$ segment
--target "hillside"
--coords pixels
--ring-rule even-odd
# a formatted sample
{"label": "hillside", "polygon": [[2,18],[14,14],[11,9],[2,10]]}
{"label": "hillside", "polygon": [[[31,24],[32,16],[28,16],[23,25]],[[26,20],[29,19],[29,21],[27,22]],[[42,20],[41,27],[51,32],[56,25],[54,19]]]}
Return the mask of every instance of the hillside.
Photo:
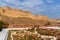
{"label": "hillside", "polygon": [[19,24],[32,25],[32,24],[35,25],[42,25],[46,26],[51,25],[55,25],[56,23],[60,23],[60,20],[50,19],[46,16],[38,15],[33,15],[31,12],[22,10],[10,8],[11,7],[6,7],[2,8],[1,6],[0,11],[0,20],[1,20],[10,24]]}
{"label": "hillside", "polygon": [[35,15],[34,16],[31,12],[22,10],[20,9],[21,10],[17,9],[15,9],[8,7],[4,7],[6,8],[0,8],[0,11],[1,15],[5,15],[5,16],[14,18],[23,17],[27,17],[32,19],[41,20],[47,20],[49,18],[47,16]]}
{"label": "hillside", "polygon": [[39,20],[31,19],[33,18],[24,17],[20,17],[14,18],[1,15],[2,17],[2,21],[7,22],[10,24],[43,24],[44,21],[46,24],[46,21]]}

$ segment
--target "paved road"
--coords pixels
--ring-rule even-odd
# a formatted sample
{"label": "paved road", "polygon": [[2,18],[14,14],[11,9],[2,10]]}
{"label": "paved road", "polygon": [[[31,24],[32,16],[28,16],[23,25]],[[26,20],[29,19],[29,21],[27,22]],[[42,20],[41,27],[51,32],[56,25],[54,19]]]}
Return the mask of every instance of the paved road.
{"label": "paved road", "polygon": [[3,29],[0,33],[0,40],[7,40],[7,35],[8,37],[7,33],[8,35],[8,30],[7,29]]}
{"label": "paved road", "polygon": [[40,27],[40,28],[51,29],[59,29],[60,31],[60,27]]}

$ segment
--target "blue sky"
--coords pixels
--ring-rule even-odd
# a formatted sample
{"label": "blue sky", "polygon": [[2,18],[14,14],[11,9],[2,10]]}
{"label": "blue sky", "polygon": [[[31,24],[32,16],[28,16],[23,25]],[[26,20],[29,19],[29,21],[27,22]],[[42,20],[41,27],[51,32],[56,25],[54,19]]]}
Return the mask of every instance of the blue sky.
{"label": "blue sky", "polygon": [[9,6],[15,8],[17,8],[30,11],[34,14],[38,14],[45,15],[51,18],[53,18],[60,19],[60,0],[0,0],[0,5],[1,7],[5,6]]}

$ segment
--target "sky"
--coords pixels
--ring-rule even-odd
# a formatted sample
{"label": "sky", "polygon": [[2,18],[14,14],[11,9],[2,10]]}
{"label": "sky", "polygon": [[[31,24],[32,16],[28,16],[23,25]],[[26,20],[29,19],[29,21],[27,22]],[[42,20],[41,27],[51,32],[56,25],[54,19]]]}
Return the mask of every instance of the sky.
{"label": "sky", "polygon": [[52,18],[60,19],[60,0],[0,0],[0,5],[1,7],[6,6],[10,6],[11,7],[20,9],[25,10],[31,11],[33,14],[37,14],[49,16],[47,17]]}

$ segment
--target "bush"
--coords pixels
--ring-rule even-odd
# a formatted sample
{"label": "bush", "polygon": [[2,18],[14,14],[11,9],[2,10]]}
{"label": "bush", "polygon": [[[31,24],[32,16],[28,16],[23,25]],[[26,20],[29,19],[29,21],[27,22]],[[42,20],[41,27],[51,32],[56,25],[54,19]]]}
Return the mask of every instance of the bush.
{"label": "bush", "polygon": [[0,28],[2,28],[9,27],[7,25],[9,24],[2,21],[0,21]]}
{"label": "bush", "polygon": [[45,25],[47,26],[51,25],[51,22],[47,22]]}
{"label": "bush", "polygon": [[0,28],[3,28],[4,22],[0,21]]}

